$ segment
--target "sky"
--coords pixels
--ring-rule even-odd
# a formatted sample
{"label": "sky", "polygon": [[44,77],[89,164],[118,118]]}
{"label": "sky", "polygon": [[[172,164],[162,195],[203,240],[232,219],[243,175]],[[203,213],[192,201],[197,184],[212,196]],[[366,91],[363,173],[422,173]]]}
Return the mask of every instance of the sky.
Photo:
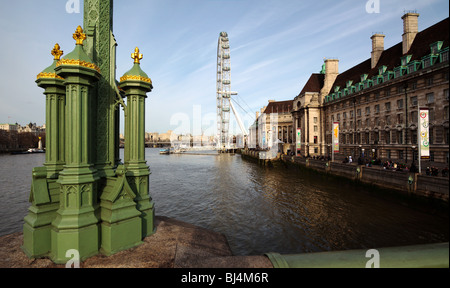
{"label": "sky", "polygon": [[[231,90],[239,93],[234,100],[245,126],[249,127],[255,119],[255,113],[267,104],[269,100],[283,101],[294,99],[300,92],[312,73],[319,73],[325,58],[339,59],[339,72],[343,72],[370,58],[372,46],[370,38],[374,33],[386,34],[385,45],[386,49],[402,41],[403,23],[401,18],[406,11],[416,10],[419,15],[419,32],[449,16],[449,2],[445,0],[347,0],[340,1],[324,0],[309,1],[295,0],[137,0],[133,1],[115,0],[114,5],[114,33],[117,43],[117,79],[132,67],[131,54],[137,45],[144,57],[141,61],[141,67],[152,80],[154,88],[146,100],[146,132],[164,133],[171,129],[178,134],[196,134],[214,135],[216,131],[216,81],[217,47],[220,32],[225,31],[229,35],[231,50]],[[50,65],[53,59],[50,52],[55,43],[59,43],[66,56],[76,47],[72,35],[78,25],[83,25],[83,0],[19,0],[13,1],[0,0],[0,28],[2,32],[0,50],[0,82],[2,89],[0,93],[0,123],[17,123],[25,125],[31,122],[42,126],[45,122],[45,97],[42,89],[35,84],[36,75]],[[231,133],[236,134],[241,133],[232,114]],[[123,134],[123,115],[120,128]],[[69,1],[71,10],[65,9]]]}

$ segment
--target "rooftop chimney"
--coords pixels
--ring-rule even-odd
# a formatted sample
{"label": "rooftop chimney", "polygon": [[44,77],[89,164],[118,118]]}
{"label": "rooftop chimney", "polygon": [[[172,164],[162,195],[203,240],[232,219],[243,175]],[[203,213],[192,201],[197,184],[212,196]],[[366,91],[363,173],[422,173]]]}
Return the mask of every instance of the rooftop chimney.
{"label": "rooftop chimney", "polygon": [[322,100],[324,96],[328,95],[336,79],[339,74],[339,68],[338,70],[339,64],[339,60],[337,59],[325,59],[325,72],[324,85],[320,93]]}
{"label": "rooftop chimney", "polygon": [[415,13],[407,13],[403,16],[402,17],[404,26],[403,43],[403,54],[404,54],[408,53],[415,38],[418,32],[418,20],[419,14]]}
{"label": "rooftop chimney", "polygon": [[372,41],[372,45],[371,60],[371,69],[375,68],[384,50],[384,41],[385,35],[379,34],[375,34],[371,37]]}

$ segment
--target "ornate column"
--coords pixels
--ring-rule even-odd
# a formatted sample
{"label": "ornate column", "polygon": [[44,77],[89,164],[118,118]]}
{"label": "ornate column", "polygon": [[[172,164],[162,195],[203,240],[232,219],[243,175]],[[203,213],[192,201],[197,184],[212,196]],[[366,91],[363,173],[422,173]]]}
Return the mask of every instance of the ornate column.
{"label": "ornate column", "polygon": [[140,68],[140,61],[143,57],[138,48],[136,48],[134,53],[131,55],[134,60],[134,64],[131,70],[127,72],[120,79],[120,88],[124,91],[127,98],[126,116],[125,123],[125,165],[127,172],[127,179],[136,196],[137,209],[141,212],[142,224],[142,236],[146,237],[154,233],[154,204],[149,194],[149,180],[150,170],[145,159],[145,100],[148,94],[153,88],[151,80],[145,72]]}
{"label": "ornate column", "polygon": [[46,96],[46,160],[43,167],[38,167],[33,169],[33,174],[30,201],[32,204],[27,215],[24,220],[24,242],[22,248],[29,258],[37,258],[47,255],[51,249],[51,222],[55,218],[59,205],[59,185],[56,183],[59,173],[63,168],[65,162],[64,147],[64,131],[65,115],[64,111],[65,101],[65,94],[64,79],[55,73],[56,64],[64,52],[60,50],[60,46],[57,43],[51,53],[54,57],[54,61],[52,65],[47,68],[37,76],[36,82],[38,86],[45,89],[44,93]]}
{"label": "ornate column", "polygon": [[[99,80],[95,83],[93,88],[99,96],[95,101],[96,123],[94,128],[99,133],[95,133],[96,148],[93,152],[95,164],[99,177],[103,178],[114,176],[114,170],[120,162],[119,155],[119,108],[116,104],[117,97],[115,89],[116,85],[116,48],[117,44],[113,34],[113,0],[84,0],[84,26],[87,36],[84,47],[87,54],[90,58],[100,69],[102,73]],[[98,185],[104,186],[103,179]]]}
{"label": "ornate column", "polygon": [[79,25],[73,37],[76,41],[76,47],[72,52],[58,62],[55,70],[58,76],[63,77],[66,88],[66,119],[65,140],[67,144],[65,151],[66,164],[60,175],[58,182],[60,186],[60,207],[52,224],[53,228],[51,236],[52,247],[50,256],[55,263],[63,263],[67,262],[66,251],[73,249],[78,250],[81,261],[98,253],[99,247],[99,237],[97,189],[97,172],[94,168],[93,150],[96,146],[93,133],[94,119],[95,114],[93,110],[96,94],[92,92],[92,84],[100,78],[100,70],[90,59],[83,49],[83,41],[87,38],[82,29]]}

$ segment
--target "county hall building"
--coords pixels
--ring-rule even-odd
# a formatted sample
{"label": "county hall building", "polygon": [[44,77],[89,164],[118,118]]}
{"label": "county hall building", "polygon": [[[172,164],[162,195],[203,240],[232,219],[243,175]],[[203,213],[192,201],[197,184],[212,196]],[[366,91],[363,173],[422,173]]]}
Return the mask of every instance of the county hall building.
{"label": "county hall building", "polygon": [[418,108],[428,108],[430,113],[430,160],[433,165],[446,166],[449,161],[449,31],[449,18],[445,19],[422,31],[418,31],[418,13],[407,13],[402,17],[404,29],[402,42],[388,49],[384,48],[384,34],[373,34],[371,58],[341,73],[337,70],[340,62],[336,59],[326,59],[322,72],[312,74],[299,95],[294,99],[292,114],[294,131],[301,129],[300,146],[292,145],[299,156],[332,156],[332,132],[333,123],[339,123],[339,152],[336,159],[352,156],[356,159],[361,156],[372,157],[404,163],[410,163],[417,160],[418,150]]}

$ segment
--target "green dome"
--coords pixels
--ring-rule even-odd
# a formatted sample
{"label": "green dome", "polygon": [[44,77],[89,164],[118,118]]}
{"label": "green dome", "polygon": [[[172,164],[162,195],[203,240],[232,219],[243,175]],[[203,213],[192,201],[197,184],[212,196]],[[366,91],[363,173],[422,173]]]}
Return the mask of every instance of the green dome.
{"label": "green dome", "polygon": [[57,63],[59,62],[61,55],[63,55],[63,51],[60,50],[60,48],[59,44],[55,44],[55,46],[51,52],[51,53],[54,57],[54,60],[52,64],[37,75],[37,79],[44,78],[53,78],[64,79],[56,75],[55,68],[57,67]]}
{"label": "green dome", "polygon": [[140,65],[140,61],[143,57],[143,55],[139,53],[139,49],[140,48],[136,47],[135,52],[131,54],[131,58],[134,59],[134,63],[133,67],[120,78],[120,82],[129,81],[140,81],[148,83],[152,86],[152,82],[151,80],[145,72],[141,69]]}
{"label": "green dome", "polygon": [[142,70],[139,63],[135,63],[131,69],[123,75],[125,76],[123,77],[130,76],[138,76],[145,78],[149,78],[147,74]]}
{"label": "green dome", "polygon": [[89,57],[85,52],[82,45],[76,45],[75,49],[64,57],[63,58],[63,59],[72,60],[77,60],[84,61],[90,63],[92,63],[92,61]]}
{"label": "green dome", "polygon": [[83,41],[87,38],[83,31],[80,25],[77,29],[73,37],[76,41],[76,45],[74,50],[68,54],[58,62],[56,66],[67,65],[79,66],[95,70],[100,73],[99,66],[95,65],[86,53],[83,48]]}

